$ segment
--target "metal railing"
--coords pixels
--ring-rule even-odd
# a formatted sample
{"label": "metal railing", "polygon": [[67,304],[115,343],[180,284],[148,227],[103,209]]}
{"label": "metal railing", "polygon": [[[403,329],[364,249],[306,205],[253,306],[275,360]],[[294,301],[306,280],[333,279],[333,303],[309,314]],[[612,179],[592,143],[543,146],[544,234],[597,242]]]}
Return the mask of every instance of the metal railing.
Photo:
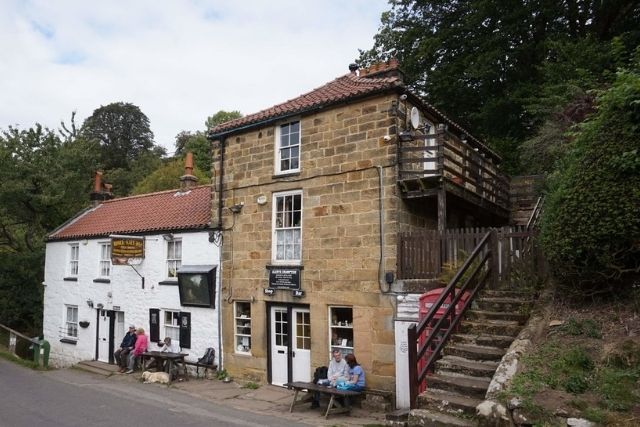
{"label": "metal railing", "polygon": [[12,354],[21,359],[33,361],[40,366],[48,367],[50,345],[48,341],[29,337],[0,323],[0,346],[4,347]]}

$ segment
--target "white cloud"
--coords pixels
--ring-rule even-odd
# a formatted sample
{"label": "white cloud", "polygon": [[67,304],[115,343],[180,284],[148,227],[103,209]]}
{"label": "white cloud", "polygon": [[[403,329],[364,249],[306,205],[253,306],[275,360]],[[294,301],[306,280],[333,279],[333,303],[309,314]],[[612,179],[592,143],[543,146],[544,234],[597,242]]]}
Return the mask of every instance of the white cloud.
{"label": "white cloud", "polygon": [[121,101],[137,104],[149,118],[158,143],[173,151],[174,135],[181,131],[202,129],[206,117],[220,110],[237,110],[249,114],[296,96],[348,72],[348,66],[358,55],[357,49],[371,48],[381,12],[387,8],[385,0],[308,1],[304,0],[182,1],[157,1],[149,0],[94,2],[65,0],[47,1],[0,0],[3,12],[0,16],[0,49],[3,53],[0,63],[0,129],[17,124],[26,128],[37,122],[56,128],[60,120],[67,120],[76,109],[79,123],[101,105]]}

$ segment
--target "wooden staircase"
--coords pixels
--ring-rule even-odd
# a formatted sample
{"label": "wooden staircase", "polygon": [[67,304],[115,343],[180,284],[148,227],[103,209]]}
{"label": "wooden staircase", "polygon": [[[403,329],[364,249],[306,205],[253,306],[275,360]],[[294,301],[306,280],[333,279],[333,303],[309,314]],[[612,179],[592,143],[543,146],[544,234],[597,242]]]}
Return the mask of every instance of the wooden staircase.
{"label": "wooden staircase", "polygon": [[488,387],[501,359],[527,320],[531,298],[529,294],[511,291],[483,290],[470,310],[468,310],[458,332],[453,335],[443,350],[442,357],[435,364],[434,372],[426,377],[428,389],[418,396],[417,408],[411,411],[408,421],[408,426],[474,426],[478,424],[474,419],[476,406],[483,401]]}

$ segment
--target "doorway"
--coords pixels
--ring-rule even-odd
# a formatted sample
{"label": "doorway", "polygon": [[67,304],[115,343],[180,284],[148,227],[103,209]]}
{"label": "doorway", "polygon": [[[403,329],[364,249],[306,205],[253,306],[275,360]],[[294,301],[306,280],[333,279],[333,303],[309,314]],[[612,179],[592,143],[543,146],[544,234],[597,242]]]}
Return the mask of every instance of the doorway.
{"label": "doorway", "polygon": [[305,306],[283,305],[273,305],[268,308],[269,366],[268,374],[271,384],[283,386],[286,382],[300,381],[309,382],[311,378],[311,341],[310,332],[311,328],[309,308]]}
{"label": "doorway", "polygon": [[119,345],[123,338],[125,333],[124,326],[124,312],[101,309],[97,309],[97,325],[96,338],[97,342],[96,349],[96,360],[111,364],[115,363],[113,354],[117,345]]}

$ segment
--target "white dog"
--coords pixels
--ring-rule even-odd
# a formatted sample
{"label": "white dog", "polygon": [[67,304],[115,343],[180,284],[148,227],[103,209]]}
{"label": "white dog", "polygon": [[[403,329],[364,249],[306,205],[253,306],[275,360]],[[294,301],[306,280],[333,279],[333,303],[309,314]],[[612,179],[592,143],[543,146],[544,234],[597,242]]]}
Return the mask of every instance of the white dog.
{"label": "white dog", "polygon": [[169,374],[165,372],[156,372],[144,371],[142,375],[142,379],[143,379],[145,384],[148,383],[152,383],[169,384],[170,380]]}

